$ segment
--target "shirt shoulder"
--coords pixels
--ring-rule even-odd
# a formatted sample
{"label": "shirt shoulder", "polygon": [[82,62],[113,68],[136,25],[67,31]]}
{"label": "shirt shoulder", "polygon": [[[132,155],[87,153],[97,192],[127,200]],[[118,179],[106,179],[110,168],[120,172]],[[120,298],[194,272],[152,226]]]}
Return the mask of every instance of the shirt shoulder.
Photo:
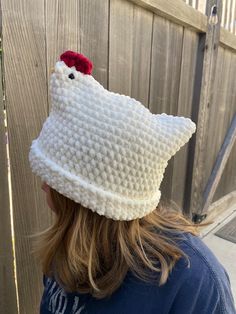
{"label": "shirt shoulder", "polygon": [[[232,314],[236,313],[234,301],[232,293],[230,280],[227,271],[212,251],[202,240],[199,236],[192,235],[191,233],[183,233],[178,241],[179,246],[188,257],[189,261],[189,265],[186,268],[186,262],[185,264],[182,284],[176,296],[173,306],[173,313],[182,313],[175,310],[179,308],[183,312],[188,310],[189,313],[215,313],[224,314],[222,313]],[[181,268],[183,271],[183,262]]]}
{"label": "shirt shoulder", "polygon": [[143,313],[150,314],[156,313],[165,314],[181,314],[185,313],[192,314],[208,314],[212,313],[217,314],[236,314],[235,308],[228,275],[222,264],[218,260],[213,253],[204,243],[199,237],[184,232],[176,243],[189,258],[189,266],[185,258],[181,258],[176,264],[172,270],[166,283],[160,287],[156,284],[148,284],[135,277],[129,272],[123,283],[111,297],[98,300],[89,295],[82,295],[78,293],[67,293],[51,278],[43,277],[44,287],[44,292],[41,303],[41,309],[40,313],[44,314],[60,312],[67,313],[76,313],[117,314],[134,313],[139,314]]}

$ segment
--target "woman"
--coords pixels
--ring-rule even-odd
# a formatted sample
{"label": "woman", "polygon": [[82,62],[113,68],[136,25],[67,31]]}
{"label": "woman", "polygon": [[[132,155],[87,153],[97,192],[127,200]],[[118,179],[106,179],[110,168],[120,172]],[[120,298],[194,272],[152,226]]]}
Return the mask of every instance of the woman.
{"label": "woman", "polygon": [[32,142],[29,157],[31,168],[42,180],[42,189],[46,192],[48,205],[55,212],[55,221],[51,227],[37,235],[35,250],[42,266],[44,289],[40,307],[40,313],[110,313],[114,314],[137,313],[180,313],[192,314],[205,313],[236,313],[229,278],[227,272],[211,251],[201,240],[196,226],[179,212],[173,210],[160,201],[161,193],[159,189],[168,161],[190,138],[196,129],[195,123],[188,118],[162,114],[154,115],[138,101],[127,96],[110,92],[102,87],[91,75],[92,62],[82,55],[71,51],[67,51],[60,56],[52,74],[50,85],[52,109],[37,139]]}

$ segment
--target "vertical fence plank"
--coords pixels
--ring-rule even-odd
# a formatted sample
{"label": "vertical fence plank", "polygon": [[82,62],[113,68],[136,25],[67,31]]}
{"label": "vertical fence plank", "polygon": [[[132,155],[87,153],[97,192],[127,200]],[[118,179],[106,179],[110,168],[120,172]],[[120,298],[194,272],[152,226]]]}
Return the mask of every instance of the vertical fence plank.
{"label": "vertical fence plank", "polygon": [[235,30],[236,19],[235,21],[236,15],[235,16],[236,10],[236,0],[234,0],[232,4],[231,15],[230,32],[233,32],[231,33],[235,34],[234,30]]}
{"label": "vertical fence plank", "polygon": [[93,61],[94,67],[92,74],[96,80],[98,80],[106,89],[108,86],[108,64],[109,42],[109,0],[95,0],[97,1],[89,0],[80,0],[80,4],[78,8],[79,11],[78,14],[80,17],[80,51],[87,56]]}
{"label": "vertical fence plank", "polygon": [[97,1],[86,0],[80,1],[74,0],[69,2],[65,0],[50,0],[46,2],[46,26],[48,73],[48,78],[50,74],[50,70],[58,59],[61,53],[67,50],[73,50],[84,54],[93,61],[94,67],[92,75],[105,87],[107,87],[107,74],[108,52],[108,28],[109,4],[108,0],[104,1],[99,0]]}
{"label": "vertical fence plank", "polygon": [[[183,40],[183,27],[175,24],[159,16],[155,16],[154,19],[153,40],[152,49],[151,72],[149,109],[154,113],[158,113],[165,112],[169,114],[177,115],[178,111],[178,99],[180,79],[182,46]],[[164,179],[161,184],[162,198],[166,198],[171,199],[171,188],[173,171],[174,161],[172,157],[165,171]]]}
{"label": "vertical fence plank", "polygon": [[[198,122],[198,126],[196,134],[196,144],[194,158],[193,172],[190,208],[190,212],[195,214],[194,215],[193,219],[198,222],[204,217],[204,213],[202,213],[203,205],[204,176],[205,170],[205,165],[204,154],[207,150],[206,142],[208,130],[209,113],[209,109],[212,105],[213,91],[214,93],[213,85],[215,77],[215,73],[216,69],[215,65],[217,60],[218,48],[220,33],[221,11],[222,8],[221,1],[218,1],[218,13],[219,23],[214,26],[208,24],[208,30],[206,34],[206,41],[202,75],[201,82],[201,90],[197,122]],[[216,2],[216,0],[211,0],[207,2],[207,15],[210,16],[211,8]]]}
{"label": "vertical fence plank", "polygon": [[109,89],[114,92],[123,93],[121,94],[131,95],[131,86],[132,64],[132,51],[133,33],[133,29],[131,26],[133,22],[133,15],[134,5],[128,1],[116,0],[110,0],[110,34],[109,41],[110,45],[109,54]]}
{"label": "vertical fence plank", "polygon": [[[183,45],[181,61],[181,70],[179,90],[178,99],[178,110],[177,115],[182,116],[189,117],[193,119],[192,114],[192,103],[194,88],[194,79],[196,72],[196,68],[198,48],[198,42],[199,38],[198,34],[187,29],[184,29]],[[171,198],[184,210],[184,201],[186,198],[188,193],[185,192],[185,189],[187,177],[191,177],[191,168],[189,169],[187,168],[189,149],[192,139],[173,157],[173,171],[171,189]]]}
{"label": "vertical fence plank", "polygon": [[150,70],[151,51],[153,23],[154,18],[153,14],[143,9],[138,6],[134,5],[134,18],[132,28],[133,26],[133,44],[132,67],[132,75],[131,96],[142,102],[146,106],[148,106],[149,92],[150,74],[151,68]]}
{"label": "vertical fence plank", "polygon": [[226,18],[225,27],[228,31],[229,28],[230,20],[230,14],[231,0],[228,0],[225,2],[226,6]]}
{"label": "vertical fence plank", "polygon": [[[229,79],[230,63],[230,59],[226,57],[225,49],[219,46],[218,56],[217,61],[215,65],[217,71],[215,75],[215,79],[213,87],[215,91],[213,95],[212,105],[209,109],[209,114],[211,118],[208,124],[207,129],[206,147],[211,147],[211,153],[209,153],[209,149],[206,149],[204,160],[205,165],[204,178],[203,185],[206,186],[207,181],[211,174],[212,168],[214,165],[217,155],[224,140],[230,122],[226,121],[225,120],[228,114],[227,106],[230,104],[226,103],[226,96],[228,92],[228,86],[230,83]],[[217,124],[217,128],[215,127]]]}
{"label": "vertical fence plank", "polygon": [[9,141],[9,151],[12,174],[11,180],[12,184],[12,193],[14,224],[16,257],[16,264],[20,313],[24,314],[39,313],[39,302],[42,291],[42,276],[39,265],[31,254],[31,241],[28,236],[38,230],[48,226],[51,216],[50,211],[46,207],[45,196],[40,186],[40,180],[33,175],[29,166],[28,155],[32,139],[38,136],[42,121],[46,117],[47,111],[45,46],[44,4],[43,0],[34,1],[24,0],[2,0],[3,40],[6,105],[8,119]]}
{"label": "vertical fence plank", "polygon": [[[203,65],[205,45],[205,34],[198,34],[198,40],[197,55],[195,67],[195,72],[193,77],[192,77],[194,89],[193,88],[192,107],[192,111],[191,115],[192,119],[196,122],[197,128],[198,130],[198,117],[199,105],[201,89],[201,84],[203,69]],[[192,215],[191,209],[190,207],[191,197],[192,183],[194,158],[196,142],[196,134],[195,132],[189,144],[189,149],[187,169],[187,173],[185,185],[185,191],[184,208],[183,208],[185,215],[191,219]]]}
{"label": "vertical fence plank", "polygon": [[[53,68],[61,53],[67,50],[78,51],[79,49],[79,33],[80,35],[78,11],[77,8],[79,1],[75,0],[68,1],[64,0],[46,0],[45,3],[45,19],[46,49],[46,53],[45,57],[47,61],[47,66],[46,70],[47,72],[47,85],[49,82],[49,78],[51,73],[51,69]],[[50,96],[48,92],[48,102],[50,108]],[[46,113],[49,114],[49,108]]]}
{"label": "vertical fence plank", "polygon": [[11,232],[10,209],[9,195],[8,176],[8,165],[6,145],[7,140],[6,136],[6,132],[4,122],[3,100],[2,81],[2,65],[0,61],[0,139],[0,193],[1,214],[0,225],[0,293],[0,313],[10,314],[14,313],[18,313],[17,306],[16,289],[14,273],[13,254],[13,244]]}
{"label": "vertical fence plank", "polygon": [[149,85],[151,48],[152,32],[153,14],[127,1],[117,0],[111,0],[110,9],[110,42],[109,65],[109,89],[113,91],[133,97],[142,102],[146,107],[148,104]]}
{"label": "vertical fence plank", "polygon": [[232,30],[233,34],[235,34],[236,36],[236,0],[234,2],[234,8],[232,14],[233,14],[232,17],[232,22],[233,26],[232,24]]}
{"label": "vertical fence plank", "polygon": [[227,12],[226,7],[226,1],[228,0],[222,0],[222,13],[221,22],[221,26],[225,28],[226,20],[226,16]]}
{"label": "vertical fence plank", "polygon": [[[12,186],[14,221],[20,313],[33,314],[39,313],[39,302],[42,291],[42,274],[36,262],[30,255],[30,242],[27,236],[35,231],[41,230],[48,226],[51,221],[51,213],[47,207],[44,195],[40,188],[40,179],[35,177],[31,172],[28,161],[29,149],[32,139],[36,138],[49,111],[48,85],[50,69],[63,51],[74,50],[83,53],[93,60],[94,66],[93,76],[104,86],[111,90],[137,98],[154,113],[166,112],[170,114],[190,116],[191,109],[198,125],[196,152],[194,156],[193,181],[184,183],[184,176],[191,171],[190,166],[186,167],[188,150],[186,146],[169,162],[161,187],[162,195],[175,200],[182,207],[184,189],[188,185],[193,186],[190,210],[199,211],[196,205],[201,197],[203,188],[204,156],[201,152],[207,148],[203,139],[207,132],[208,104],[212,102],[212,89],[207,87],[207,80],[213,80],[217,51],[212,44],[213,36],[207,42],[213,51],[213,57],[205,53],[203,79],[199,81],[202,66],[205,40],[204,35],[200,35],[200,40],[197,48],[198,34],[152,13],[128,1],[120,0],[73,0],[69,1],[61,0],[38,0],[34,2],[27,0],[2,0],[4,65],[6,86],[6,101],[8,118],[10,158],[12,169]],[[1,230],[10,242],[9,205],[6,200],[8,193],[3,189],[0,196],[5,202],[6,215],[0,223],[6,223]],[[13,267],[9,264],[10,270],[5,273],[10,276],[9,287],[10,295],[14,295],[14,285],[11,281]],[[198,105],[196,91],[200,91],[202,86],[200,102],[199,116],[196,115]],[[6,158],[1,153],[0,161],[6,172]],[[235,104],[235,93],[231,101],[226,96],[225,103]],[[4,265],[5,256],[0,255],[0,266]],[[228,171],[233,172],[234,163],[232,159]],[[3,293],[1,297],[6,304],[8,295]],[[12,313],[17,305],[11,301]],[[228,80],[233,80],[233,69]],[[190,106],[193,93],[193,108]],[[7,182],[1,181],[5,189]],[[208,13],[209,4],[213,5],[213,0],[208,2]],[[226,91],[229,95],[233,86]],[[235,185],[235,178],[232,174],[232,181]],[[10,262],[13,257],[9,254]],[[180,177],[183,183],[179,184]],[[225,191],[221,189],[219,194]]]}

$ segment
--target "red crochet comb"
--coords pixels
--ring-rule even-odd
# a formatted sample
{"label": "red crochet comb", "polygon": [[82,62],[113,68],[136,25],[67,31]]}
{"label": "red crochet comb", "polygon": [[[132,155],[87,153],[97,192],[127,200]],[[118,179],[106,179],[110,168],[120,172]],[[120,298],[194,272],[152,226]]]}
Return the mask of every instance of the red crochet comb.
{"label": "red crochet comb", "polygon": [[93,63],[87,58],[83,55],[69,50],[60,55],[60,60],[65,62],[65,64],[69,67],[75,66],[76,70],[81,72],[82,73],[86,74],[91,75],[92,71]]}

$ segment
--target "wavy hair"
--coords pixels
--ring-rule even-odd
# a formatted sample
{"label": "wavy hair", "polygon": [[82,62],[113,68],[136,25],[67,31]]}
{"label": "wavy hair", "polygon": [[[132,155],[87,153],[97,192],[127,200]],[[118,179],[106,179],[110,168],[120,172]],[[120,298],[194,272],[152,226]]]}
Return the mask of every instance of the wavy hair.
{"label": "wavy hair", "polygon": [[[110,296],[122,283],[128,271],[145,281],[153,281],[153,274],[158,273],[157,282],[159,286],[164,284],[176,262],[182,257],[188,258],[186,254],[182,251],[174,241],[176,233],[190,232],[194,235],[199,235],[198,226],[176,209],[176,204],[161,201],[155,210],[144,217],[128,221],[117,221],[98,214],[66,197],[50,187],[51,198],[54,205],[55,217],[53,224],[47,229],[31,236],[35,239],[32,251],[39,260],[43,272],[46,276],[55,278],[58,283],[62,285],[67,292],[89,293],[98,299]],[[204,227],[212,222],[200,224]]]}

